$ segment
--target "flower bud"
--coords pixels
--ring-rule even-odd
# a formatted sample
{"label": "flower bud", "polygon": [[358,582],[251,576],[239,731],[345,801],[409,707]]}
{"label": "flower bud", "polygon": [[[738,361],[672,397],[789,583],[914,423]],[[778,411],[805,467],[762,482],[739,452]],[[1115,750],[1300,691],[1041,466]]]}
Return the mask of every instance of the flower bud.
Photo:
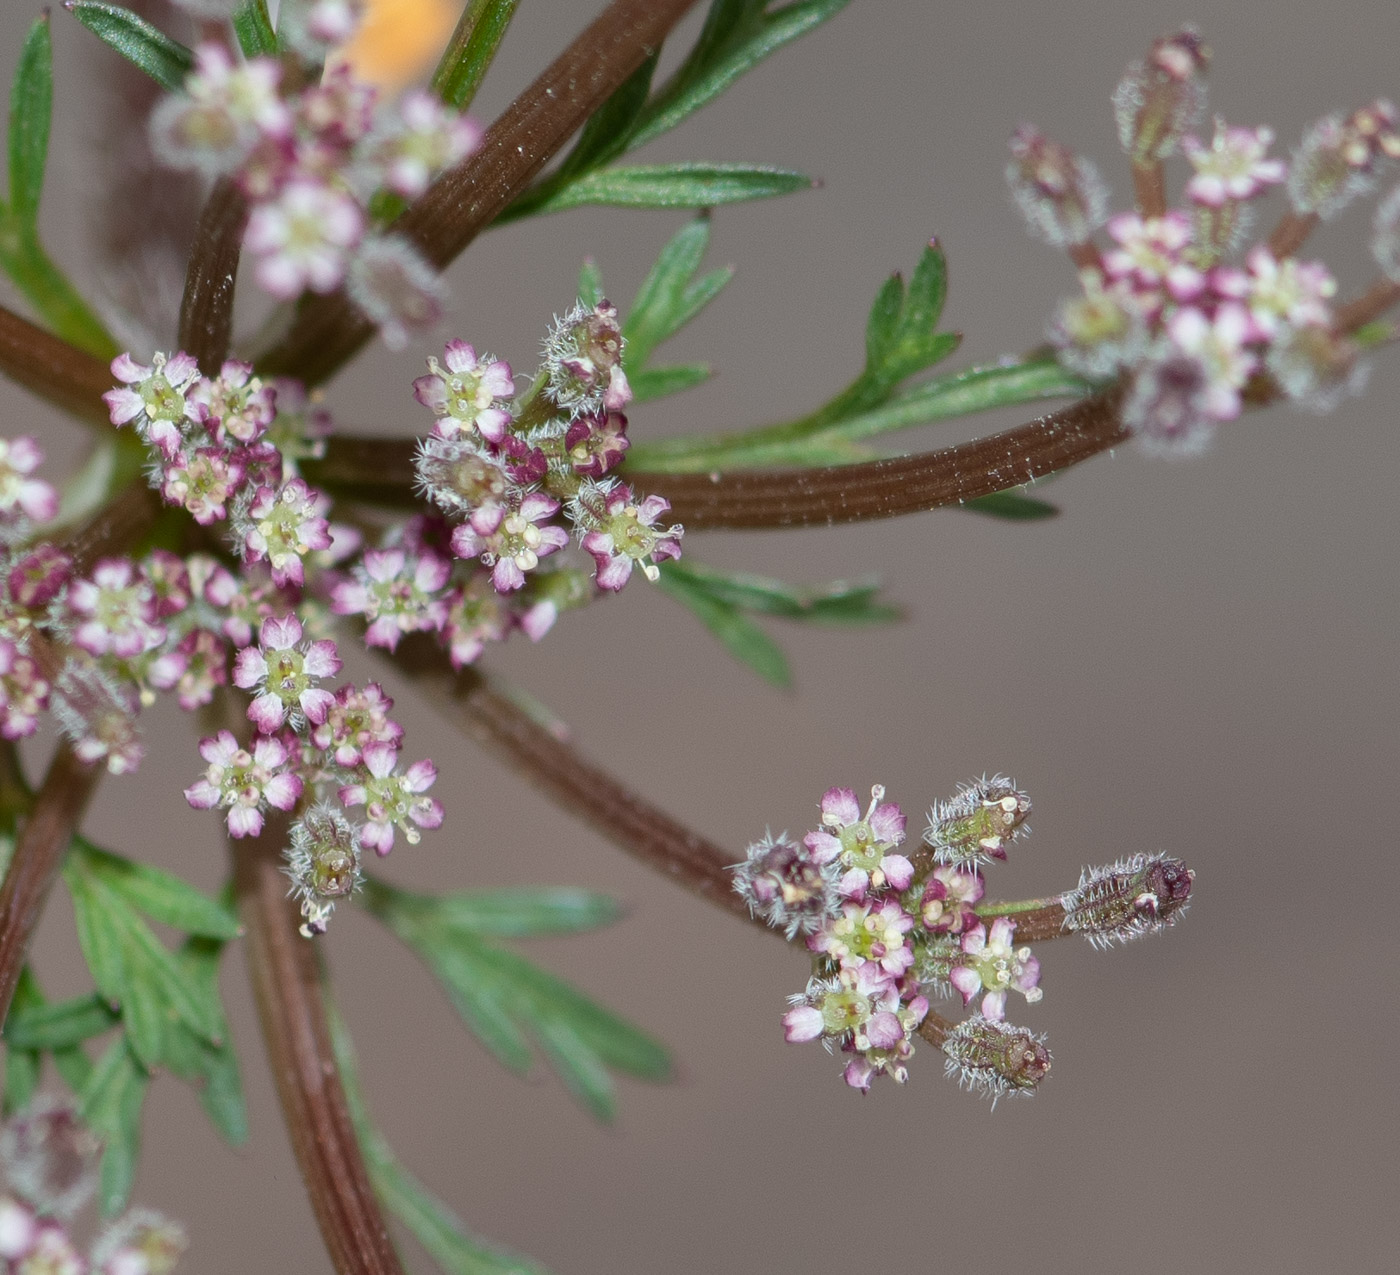
{"label": "flower bud", "polygon": [[1107,191],[1095,165],[1025,124],[1013,134],[1010,145],[1012,157],[1005,174],[1012,193],[1025,218],[1032,235],[1060,248],[1086,242],[1107,217]]}
{"label": "flower bud", "polygon": [[578,304],[553,326],[545,341],[544,365],[548,378],[548,396],[559,406],[574,413],[620,410],[631,399],[631,391],[622,368],[623,339],[616,306],[605,300],[594,307]]}
{"label": "flower bud", "polygon": [[1306,132],[1291,162],[1287,188],[1294,210],[1301,214],[1313,214],[1325,220],[1332,218],[1350,202],[1371,187],[1375,172],[1384,160],[1400,158],[1400,118],[1391,102],[1379,100],[1345,118],[1335,114],[1319,120]]}
{"label": "flower bud", "polygon": [[836,891],[839,864],[832,862],[820,864],[810,850],[801,843],[790,841],[785,833],[775,838],[770,834],[748,847],[745,861],[730,868],[734,875],[733,888],[744,899],[753,915],[761,917],[773,928],[783,928],[789,940],[799,933],[814,933],[825,919],[840,914],[840,906]]}
{"label": "flower bud", "polygon": [[960,1023],[950,1031],[942,1046],[946,1056],[945,1075],[956,1077],[963,1088],[990,1097],[994,1104],[1003,1095],[1030,1095],[1051,1068],[1051,1056],[1044,1043],[1044,1037],[1002,1021],[991,1021],[978,1014]]}
{"label": "flower bud", "polygon": [[1005,860],[1007,844],[1030,831],[1023,824],[1031,809],[1031,801],[1007,776],[997,775],[964,784],[950,800],[936,804],[931,811],[924,841],[933,848],[935,861],[958,866],[984,864],[993,859]]}
{"label": "flower bud", "polygon": [[45,1098],[39,1098],[24,1113],[9,1120],[0,1131],[0,1159],[12,1189],[40,1215],[64,1220],[78,1212],[96,1189],[101,1140],[79,1120],[73,1107]]}
{"label": "flower bud", "polygon": [[90,1268],[94,1275],[170,1275],[188,1244],[184,1230],[180,1225],[149,1209],[132,1209],[109,1226],[93,1245]]}
{"label": "flower bud", "polygon": [[1348,337],[1320,324],[1305,324],[1283,330],[1275,339],[1266,356],[1266,367],[1286,397],[1305,410],[1320,414],[1332,411],[1346,398],[1360,393],[1369,377],[1369,365],[1361,360],[1358,345]]}
{"label": "flower bud", "polygon": [[1155,40],[1147,59],[1132,63],[1112,96],[1121,144],[1135,164],[1149,164],[1172,155],[1182,137],[1204,112],[1206,93],[1203,75],[1211,56],[1197,29],[1188,26],[1173,35]]}
{"label": "flower bud", "polygon": [[1182,860],[1159,855],[1136,855],[1111,866],[1084,870],[1078,886],[1060,899],[1066,913],[1063,929],[1084,934],[1095,948],[1107,949],[1117,942],[1125,942],[1172,925],[1188,905],[1194,874]]}
{"label": "flower bud", "polygon": [[301,911],[305,921],[300,930],[306,938],[325,932],[337,901],[351,894],[361,883],[359,830],[333,806],[323,803],[309,809],[290,829],[291,846],[284,851],[285,865],[283,870],[292,882],[291,893],[301,900]]}

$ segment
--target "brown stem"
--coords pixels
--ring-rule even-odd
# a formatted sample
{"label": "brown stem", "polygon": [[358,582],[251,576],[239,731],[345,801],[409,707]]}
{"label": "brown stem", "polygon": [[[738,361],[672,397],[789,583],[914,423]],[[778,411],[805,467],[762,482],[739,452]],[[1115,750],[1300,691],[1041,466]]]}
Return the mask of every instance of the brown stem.
{"label": "brown stem", "polygon": [[325,1012],[320,965],[314,944],[299,935],[296,909],[286,896],[286,880],[280,870],[280,853],[286,820],[269,820],[261,836],[230,842],[240,914],[246,928],[247,958],[264,1036],[288,1130],[325,1243],[339,1275],[403,1275],[358,1145],[335,1062]]}
{"label": "brown stem", "polygon": [[[435,267],[444,268],[516,198],[582,124],[658,46],[695,0],[614,0],[506,110],[487,132],[479,152],[447,172],[395,222],[395,229],[415,243]],[[259,362],[263,373],[295,376],[310,385],[324,382],[355,354],[375,330],[342,291],[304,301],[287,336]]]}
{"label": "brown stem", "polygon": [[1142,218],[1155,218],[1163,216],[1167,207],[1165,189],[1165,166],[1159,159],[1142,163],[1133,163],[1132,171],[1135,201]]}
{"label": "brown stem", "polygon": [[227,356],[231,340],[235,282],[247,209],[245,198],[229,178],[222,178],[215,184],[200,214],[188,263],[179,323],[179,346],[194,358],[206,376],[216,376],[220,365]]}
{"label": "brown stem", "polygon": [[[1122,391],[1112,389],[1017,428],[937,451],[858,464],[783,470],[739,470],[717,474],[623,472],[639,490],[663,493],[672,503],[671,515],[693,530],[728,528],[770,528],[827,525],[892,517],[961,503],[1013,487],[1080,462],[1127,440],[1118,413]],[[325,459],[304,466],[310,482],[339,489],[344,495],[393,504],[416,504],[412,497],[414,440],[339,436],[330,438]]]}
{"label": "brown stem", "polygon": [[136,479],[119,491],[87,521],[70,534],[60,547],[71,557],[77,575],[85,575],[99,559],[105,556],[122,554],[152,526],[162,506],[157,494],[142,479]]}
{"label": "brown stem", "polygon": [[1066,936],[1071,932],[1064,930],[1065,910],[1060,898],[1040,900],[1039,907],[1003,911],[996,902],[977,908],[977,915],[985,921],[1004,915],[1016,923],[1015,943],[1043,942]]}
{"label": "brown stem", "polygon": [[27,950],[71,838],[103,772],[98,768],[79,762],[66,742],[61,741],[20,834],[0,892],[0,1023],[7,1016]]}
{"label": "brown stem", "polygon": [[1268,249],[1275,259],[1281,261],[1293,255],[1307,239],[1320,220],[1316,213],[1299,214],[1291,210],[1283,216],[1266,241]]}
{"label": "brown stem", "polygon": [[1352,333],[1381,316],[1385,311],[1400,302],[1400,281],[1381,276],[1373,282],[1364,294],[1338,308],[1335,317],[1336,328],[1341,332]]}
{"label": "brown stem", "polygon": [[0,373],[29,390],[45,401],[81,419],[94,423],[109,424],[109,415],[100,395],[113,387],[112,373],[106,363],[46,331],[0,305]]}
{"label": "brown stem", "polygon": [[1087,240],[1079,244],[1071,245],[1068,249],[1068,254],[1077,270],[1083,271],[1087,269],[1102,272],[1103,268],[1103,260],[1099,248],[1091,241]]}

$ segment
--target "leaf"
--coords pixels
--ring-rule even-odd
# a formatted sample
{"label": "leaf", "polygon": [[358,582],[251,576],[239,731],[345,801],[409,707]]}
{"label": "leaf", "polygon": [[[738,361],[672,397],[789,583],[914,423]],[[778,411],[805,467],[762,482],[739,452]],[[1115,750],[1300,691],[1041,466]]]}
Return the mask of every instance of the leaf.
{"label": "leaf", "polygon": [[794,171],[756,165],[686,163],[614,167],[587,174],[529,211],[541,214],[587,205],[601,205],[646,208],[697,208],[777,196],[812,186],[811,179]]}
{"label": "leaf", "polygon": [[191,938],[174,955],[204,1000],[218,1011],[220,1045],[212,1044],[181,1023],[172,1024],[167,1034],[166,1061],[177,1075],[198,1085],[201,1104],[218,1132],[230,1145],[239,1145],[246,1141],[248,1134],[247,1114],[237,1059],[222,1011],[218,983],[218,971],[224,944],[211,939]]}
{"label": "leaf", "polygon": [[120,1016],[96,993],[59,1002],[45,1002],[41,996],[37,1002],[20,1004],[18,994],[4,1029],[4,1039],[11,1050],[62,1050],[104,1033],[120,1023]]}
{"label": "leaf", "polygon": [[190,934],[226,940],[238,937],[241,931],[236,915],[232,911],[174,875],[100,849],[82,838],[77,838],[78,851],[85,857],[88,869],[133,905],[162,923]]}
{"label": "leaf", "polygon": [[42,1056],[39,1049],[17,1044],[11,1028],[18,1017],[41,1010],[45,1004],[43,993],[28,966],[22,966],[12,999],[10,1013],[5,1025],[6,1056],[5,1065],[4,1112],[7,1116],[26,1107],[37,1088],[41,1076]]}
{"label": "leaf", "polygon": [[76,866],[71,856],[63,869],[63,876],[73,902],[76,927],[81,950],[98,991],[110,1005],[120,1004],[125,990],[126,978],[123,957],[123,935],[106,905],[107,891]]}
{"label": "leaf", "polygon": [[448,104],[463,112],[470,104],[494,57],[519,0],[471,0],[464,11],[435,71],[431,83],[432,89]]}
{"label": "leaf", "polygon": [[194,60],[191,50],[167,36],[153,25],[126,9],[92,0],[65,0],[65,6],[88,29],[170,92],[181,92],[185,78],[193,68]]}
{"label": "leaf", "polygon": [[48,15],[44,14],[31,26],[23,47],[11,92],[8,144],[9,158],[9,203],[11,211],[21,224],[32,231],[36,224],[44,180],[52,107],[52,44]]}
{"label": "leaf", "polygon": [[702,215],[689,222],[664,246],[633,300],[624,325],[625,357],[630,379],[634,368],[638,371],[644,368],[655,348],[675,334],[715,297],[732,278],[733,267],[723,267],[694,279],[709,241],[709,218]]}
{"label": "leaf", "polygon": [[[401,891],[380,881],[369,881],[358,898],[426,963],[442,984],[469,1027],[505,1066],[523,1072],[532,1060],[526,1035],[532,1036],[563,1081],[595,1115],[607,1120],[612,1115],[612,1087],[607,1068],[654,1080],[667,1079],[672,1068],[666,1050],[643,1033],[514,952],[490,943],[477,926],[476,910],[457,895],[444,899]],[[590,920],[601,915],[596,896],[582,910]],[[560,917],[559,900],[544,909],[556,923]],[[576,898],[567,910],[581,922]],[[535,907],[533,921],[546,920]]]}
{"label": "leaf", "polygon": [[371,1123],[360,1086],[352,1041],[338,1012],[330,1004],[328,1014],[332,1044],[352,1123],[366,1160],[373,1188],[385,1207],[401,1221],[447,1275],[544,1275],[543,1269],[528,1260],[496,1248],[469,1233],[457,1217],[399,1163],[388,1143]]}
{"label": "leaf", "polygon": [[578,300],[586,306],[595,307],[605,298],[601,270],[593,258],[587,258],[580,269],[578,284]]}
{"label": "leaf", "polygon": [[818,26],[845,6],[848,0],[804,0],[767,13],[767,0],[714,0],[696,46],[676,73],[645,109],[630,140],[630,146],[637,147],[672,128],[721,93],[770,54]]}
{"label": "leaf", "polygon": [[629,385],[632,391],[633,402],[646,402],[678,393],[700,385],[710,378],[712,370],[707,364],[686,364],[643,369],[635,373],[628,373]]}
{"label": "leaf", "polygon": [[140,1148],[140,1114],[149,1078],[124,1037],[113,1042],[93,1069],[80,1095],[80,1112],[87,1124],[103,1138],[105,1144],[101,1165],[98,1199],[103,1217],[109,1217],[123,1210],[130,1193]]}
{"label": "leaf", "polygon": [[880,583],[871,579],[851,582],[837,581],[818,586],[795,586],[775,579],[747,573],[722,571],[687,559],[663,564],[662,573],[684,578],[694,587],[731,606],[789,619],[837,623],[886,623],[901,618],[902,612],[896,607],[876,601]]}
{"label": "leaf", "polygon": [[965,502],[962,509],[1011,521],[1033,521],[1056,517],[1060,511],[1056,506],[1047,502],[1026,496],[1013,490],[1007,490]]}
{"label": "leaf", "polygon": [[559,887],[520,887],[458,892],[438,896],[432,900],[432,911],[442,923],[481,935],[518,938],[575,933],[610,924],[619,918],[622,910],[617,900],[607,895],[578,889]]}
{"label": "leaf", "polygon": [[657,586],[666,594],[689,608],[706,628],[735,658],[773,686],[785,689],[791,685],[791,672],[784,652],[773,639],[734,605],[718,599],[687,577],[670,572],[663,567]]}
{"label": "leaf", "polygon": [[276,56],[278,52],[278,43],[265,0],[245,0],[234,12],[231,19],[235,34],[244,57],[249,59],[259,56]]}

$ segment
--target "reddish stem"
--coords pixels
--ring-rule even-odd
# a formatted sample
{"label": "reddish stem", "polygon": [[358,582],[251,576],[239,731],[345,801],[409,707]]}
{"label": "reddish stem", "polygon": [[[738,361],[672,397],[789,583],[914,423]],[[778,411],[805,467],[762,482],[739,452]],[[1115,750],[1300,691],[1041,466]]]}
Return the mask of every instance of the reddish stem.
{"label": "reddish stem", "polygon": [[[444,268],[514,200],[584,122],[658,46],[695,0],[614,0],[510,106],[489,129],[478,152],[443,176],[394,223],[395,231],[406,235],[438,269]],[[373,334],[374,329],[342,291],[304,301],[286,338],[259,362],[264,373],[295,376],[310,385],[324,382],[348,361]]]}
{"label": "reddish stem", "polygon": [[1388,309],[1400,302],[1400,282],[1386,277],[1380,277],[1373,282],[1365,293],[1336,310],[1335,323],[1338,330],[1345,333],[1352,333],[1381,316]]}
{"label": "reddish stem", "polygon": [[231,842],[236,890],[246,934],[247,959],[267,1049],[291,1141],[328,1251],[339,1275],[403,1275],[378,1202],[375,1198],[349,1113],[334,1057],[326,1016],[320,964],[315,944],[299,936],[296,908],[287,898],[286,879],[280,870],[280,850],[286,829],[285,820],[269,820],[261,836]]}
{"label": "reddish stem", "polygon": [[188,264],[179,322],[179,347],[193,356],[205,375],[213,378],[229,352],[232,331],[235,281],[247,212],[246,199],[228,177],[217,181],[200,213]]}
{"label": "reddish stem", "polygon": [[1316,213],[1299,214],[1291,210],[1283,216],[1266,241],[1268,249],[1275,259],[1281,261],[1293,255],[1307,239],[1320,220]]}
{"label": "reddish stem", "polygon": [[109,413],[100,396],[114,385],[112,375],[106,363],[46,331],[0,305],[0,373],[29,390],[45,401],[79,418],[93,423],[110,424]]}
{"label": "reddish stem", "polygon": [[1165,186],[1165,167],[1161,160],[1133,163],[1132,174],[1136,206],[1143,218],[1157,218],[1163,216],[1167,209]]}

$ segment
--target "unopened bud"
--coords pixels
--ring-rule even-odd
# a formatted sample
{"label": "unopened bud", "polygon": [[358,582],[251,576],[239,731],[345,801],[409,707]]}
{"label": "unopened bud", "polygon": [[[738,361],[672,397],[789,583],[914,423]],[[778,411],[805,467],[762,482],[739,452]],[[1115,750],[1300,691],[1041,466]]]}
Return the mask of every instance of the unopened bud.
{"label": "unopened bud", "polygon": [[1005,860],[1007,844],[1030,831],[1023,823],[1031,810],[1031,801],[1008,777],[997,775],[964,784],[950,800],[939,803],[931,810],[929,827],[924,835],[925,842],[933,848],[936,862],[960,866],[983,864],[993,859]]}
{"label": "unopened bud", "polygon": [[1343,119],[1340,115],[1327,116],[1308,129],[1293,157],[1286,187],[1295,212],[1331,219],[1357,196],[1371,189],[1376,171],[1384,161],[1400,158],[1400,118],[1391,102],[1379,100]]}
{"label": "unopened bud", "polygon": [[319,804],[306,812],[290,829],[291,846],[284,852],[284,871],[292,883],[289,893],[299,898],[304,922],[301,931],[306,938],[325,932],[337,901],[351,894],[361,883],[359,829],[329,804]]}
{"label": "unopened bud", "polygon": [[187,1245],[186,1234],[180,1225],[149,1209],[132,1209],[109,1227],[94,1243],[90,1268],[95,1275],[167,1275],[174,1270]]}
{"label": "unopened bud", "polygon": [[753,915],[760,917],[773,927],[784,929],[787,938],[792,940],[798,932],[814,933],[825,919],[838,915],[841,909],[835,888],[840,865],[836,862],[818,863],[810,850],[801,843],[789,840],[786,833],[776,838],[769,834],[748,848],[745,862],[732,866],[734,890],[744,899]]}
{"label": "unopened bud", "polygon": [[1004,1095],[1030,1095],[1051,1068],[1051,1056],[1044,1042],[1045,1037],[1002,1021],[991,1021],[980,1015],[974,1015],[960,1023],[950,1031],[942,1046],[946,1056],[945,1075],[956,1077],[962,1088],[991,1097],[993,1104]]}
{"label": "unopened bud", "polygon": [[554,324],[545,341],[544,364],[548,377],[548,395],[557,405],[573,413],[620,410],[632,396],[622,365],[623,340],[618,310],[604,299],[593,308],[578,304]]}
{"label": "unopened bud", "polygon": [[1135,164],[1149,164],[1172,155],[1182,137],[1202,115],[1207,98],[1203,75],[1211,56],[1198,31],[1188,26],[1175,34],[1155,41],[1147,59],[1132,63],[1114,92],[1113,102],[1121,144]]}
{"label": "unopened bud", "polygon": [[1010,144],[1012,159],[1006,170],[1007,182],[1032,234],[1054,246],[1065,247],[1086,242],[1107,218],[1107,191],[1095,165],[1025,124],[1013,134]]}
{"label": "unopened bud", "polygon": [[1286,397],[1305,410],[1320,414],[1333,411],[1345,398],[1361,393],[1369,374],[1369,365],[1360,359],[1360,350],[1355,341],[1322,325],[1309,324],[1287,329],[1274,340],[1266,357],[1266,367]]}
{"label": "unopened bud", "polygon": [[1195,873],[1181,860],[1160,855],[1136,855],[1107,867],[1084,870],[1078,886],[1060,899],[1066,913],[1063,929],[1083,934],[1095,948],[1107,949],[1117,942],[1125,942],[1172,925],[1187,907]]}
{"label": "unopened bud", "polygon": [[9,1120],[0,1131],[0,1159],[12,1189],[40,1215],[64,1220],[78,1212],[96,1189],[101,1140],[80,1122],[73,1107],[41,1097],[26,1112]]}

